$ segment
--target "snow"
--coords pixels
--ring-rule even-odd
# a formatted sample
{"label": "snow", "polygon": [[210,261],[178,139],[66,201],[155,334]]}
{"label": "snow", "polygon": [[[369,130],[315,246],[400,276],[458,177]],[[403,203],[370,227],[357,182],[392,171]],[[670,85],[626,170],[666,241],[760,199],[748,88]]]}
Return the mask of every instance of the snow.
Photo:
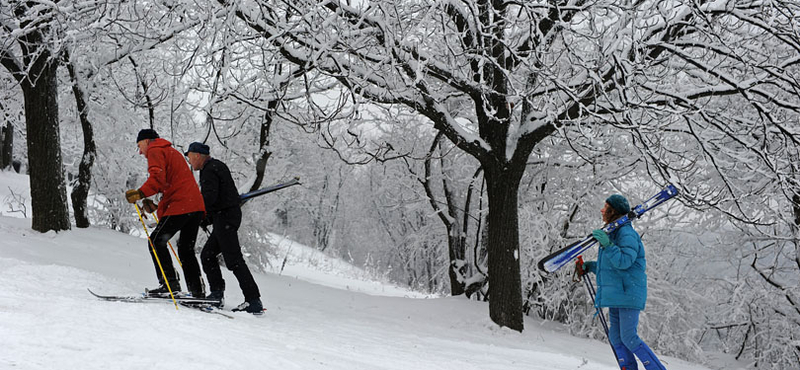
{"label": "snow", "polygon": [[[526,330],[522,333],[498,327],[488,319],[488,304],[459,297],[429,297],[391,285],[368,280],[360,269],[314,252],[311,248],[283,239],[278,248],[289,257],[282,273],[255,273],[267,311],[261,319],[245,313],[232,313],[234,320],[162,303],[137,304],[97,300],[86,291],[87,287],[101,294],[133,293],[157,284],[144,239],[101,228],[77,229],[59,233],[40,233],[30,230],[30,219],[21,218],[21,213],[7,213],[9,189],[25,194],[27,177],[0,171],[0,295],[0,369],[436,369],[548,369],[612,370],[617,368],[607,343],[569,336],[561,326],[525,317]],[[224,271],[228,287],[225,306],[229,309],[243,300],[231,273]],[[706,368],[669,357],[662,357],[669,370],[700,370]]]}

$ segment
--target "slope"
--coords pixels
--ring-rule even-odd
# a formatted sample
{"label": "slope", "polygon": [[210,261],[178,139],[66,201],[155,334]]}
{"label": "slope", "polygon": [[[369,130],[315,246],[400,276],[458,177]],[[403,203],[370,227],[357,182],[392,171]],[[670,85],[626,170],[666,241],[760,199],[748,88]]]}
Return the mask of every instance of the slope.
{"label": "slope", "polygon": [[[328,265],[331,271],[302,272],[304,266],[294,265],[290,275],[256,274],[268,312],[261,319],[242,313],[232,320],[166,304],[134,304],[99,301],[86,292],[87,287],[102,293],[133,293],[156,282],[143,239],[97,228],[42,234],[31,231],[29,219],[0,216],[0,368],[22,369],[255,369],[548,369],[612,370],[617,368],[606,343],[568,336],[559,326],[527,318],[524,334],[497,327],[488,318],[487,304],[459,298],[401,298],[400,288],[364,289],[377,283],[351,278]],[[241,301],[232,276],[226,272],[228,308]],[[666,357],[669,370],[698,370],[706,368]],[[303,280],[303,275],[328,284],[322,285]]]}

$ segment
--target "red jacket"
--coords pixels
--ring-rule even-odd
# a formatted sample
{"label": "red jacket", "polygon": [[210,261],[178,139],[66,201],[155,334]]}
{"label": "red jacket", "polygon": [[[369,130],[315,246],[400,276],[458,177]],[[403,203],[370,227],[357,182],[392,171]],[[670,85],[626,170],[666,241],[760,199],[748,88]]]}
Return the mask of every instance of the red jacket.
{"label": "red jacket", "polygon": [[158,193],[164,193],[158,207],[157,214],[159,218],[166,216],[184,214],[200,211],[205,212],[204,202],[201,193],[190,168],[184,157],[178,150],[174,149],[169,141],[161,138],[157,138],[149,144],[147,151],[148,168],[149,178],[139,189],[148,197]]}

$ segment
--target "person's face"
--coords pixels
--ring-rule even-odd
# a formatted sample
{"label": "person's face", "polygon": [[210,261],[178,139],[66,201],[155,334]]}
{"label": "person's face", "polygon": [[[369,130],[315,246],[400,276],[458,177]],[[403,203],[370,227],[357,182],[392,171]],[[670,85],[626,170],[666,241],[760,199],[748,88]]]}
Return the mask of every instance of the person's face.
{"label": "person's face", "polygon": [[193,170],[198,170],[202,169],[203,161],[204,157],[200,154],[195,152],[189,152],[188,155],[189,162]]}
{"label": "person's face", "polygon": [[601,211],[603,222],[607,224],[612,222],[614,217],[616,214],[615,210],[606,202],[605,201],[603,209]]}
{"label": "person's face", "polygon": [[139,150],[139,154],[140,154],[146,157],[147,149],[151,140],[149,139],[144,139],[137,142],[137,145]]}

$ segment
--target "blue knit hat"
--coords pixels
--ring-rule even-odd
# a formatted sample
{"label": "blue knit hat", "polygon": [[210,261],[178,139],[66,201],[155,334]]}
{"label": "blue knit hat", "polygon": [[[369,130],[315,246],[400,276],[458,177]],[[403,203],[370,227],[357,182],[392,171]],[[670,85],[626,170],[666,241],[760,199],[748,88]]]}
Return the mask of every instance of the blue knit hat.
{"label": "blue knit hat", "polygon": [[618,194],[614,194],[606,199],[606,203],[608,203],[618,214],[623,215],[630,213],[630,206],[628,200],[623,196]]}

